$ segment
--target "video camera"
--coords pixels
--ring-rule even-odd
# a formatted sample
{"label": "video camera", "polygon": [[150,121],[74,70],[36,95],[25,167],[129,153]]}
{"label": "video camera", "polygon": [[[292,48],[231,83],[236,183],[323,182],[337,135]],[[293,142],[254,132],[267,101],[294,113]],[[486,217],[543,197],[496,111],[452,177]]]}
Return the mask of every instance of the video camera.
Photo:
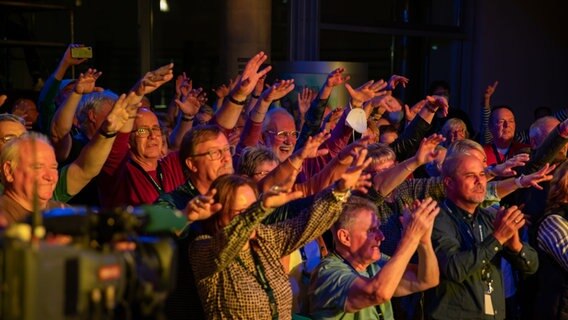
{"label": "video camera", "polygon": [[28,224],[15,224],[0,234],[0,318],[30,320],[43,319],[158,319],[163,318],[164,303],[176,280],[177,252],[171,233],[182,229],[187,223],[186,218],[179,212],[156,206],[134,207],[99,212],[88,208],[70,208],[49,210],[43,214],[43,226],[48,234],[55,234],[55,240],[36,240],[32,238],[32,227]]}

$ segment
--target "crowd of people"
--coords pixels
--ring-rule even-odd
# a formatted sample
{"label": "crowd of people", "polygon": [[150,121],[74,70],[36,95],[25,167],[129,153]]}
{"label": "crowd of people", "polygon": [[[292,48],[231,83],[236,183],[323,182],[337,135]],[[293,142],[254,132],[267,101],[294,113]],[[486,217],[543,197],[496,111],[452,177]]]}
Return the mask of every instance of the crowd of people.
{"label": "crowd of people", "polygon": [[[293,78],[268,83],[267,55],[261,52],[249,59],[242,73],[215,89],[213,100],[184,73],[175,76],[173,63],[148,72],[125,93],[119,94],[96,85],[103,72],[88,67],[77,79],[65,79],[68,69],[87,61],[70,57],[71,44],[42,89],[37,103],[27,98],[18,99],[9,113],[0,114],[0,226],[28,221],[33,212],[79,204],[104,208],[153,204],[179,210],[189,219],[188,227],[178,236],[179,260],[177,283],[164,308],[171,319],[568,319],[568,182],[567,173],[568,110],[553,114],[543,107],[528,131],[516,130],[514,110],[507,106],[492,106],[491,98],[499,83],[487,86],[480,127],[476,135],[467,113],[450,105],[448,85],[435,81],[426,96],[410,107],[393,94],[411,84],[405,76],[394,75],[385,80],[371,80],[355,88],[350,83],[347,69],[331,70],[319,91],[308,88],[297,89]],[[166,112],[156,111],[146,96],[175,80],[175,93]],[[328,105],[331,92],[342,85],[350,97],[345,106]],[[289,103],[291,94],[297,95],[297,102]]]}

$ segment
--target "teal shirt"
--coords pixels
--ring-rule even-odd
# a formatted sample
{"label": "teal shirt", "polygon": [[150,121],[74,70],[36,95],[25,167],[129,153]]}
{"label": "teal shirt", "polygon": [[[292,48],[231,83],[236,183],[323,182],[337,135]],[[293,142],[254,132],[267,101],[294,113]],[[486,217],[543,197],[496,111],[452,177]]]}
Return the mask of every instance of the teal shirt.
{"label": "teal shirt", "polygon": [[320,264],[312,274],[308,295],[310,316],[314,319],[343,319],[347,320],[354,319],[380,319],[376,308],[380,308],[385,320],[394,320],[392,307],[390,301],[378,306],[373,306],[362,309],[354,313],[349,313],[345,311],[345,306],[347,298],[348,292],[354,280],[361,276],[370,278],[376,275],[380,270],[382,265],[388,261],[389,257],[385,255],[376,263],[371,264],[365,271],[359,272],[355,271],[352,267],[344,262],[342,258],[333,253],[322,260]]}

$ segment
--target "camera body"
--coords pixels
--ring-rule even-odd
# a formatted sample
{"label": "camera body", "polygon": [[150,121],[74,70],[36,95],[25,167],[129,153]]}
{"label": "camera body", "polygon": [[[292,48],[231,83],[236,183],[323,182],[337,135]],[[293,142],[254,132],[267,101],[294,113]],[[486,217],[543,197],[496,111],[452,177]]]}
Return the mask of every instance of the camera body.
{"label": "camera body", "polygon": [[[168,235],[170,227],[147,236],[143,230],[144,226],[148,227],[150,221],[164,214],[164,210],[152,213],[144,212],[133,213],[132,209],[119,211],[98,213],[94,211],[73,209],[63,213],[44,214],[46,230],[52,233],[51,224],[70,231],[65,233],[58,229],[57,234],[70,234],[71,243],[61,244],[46,240],[30,241],[31,227],[25,224],[11,226],[0,237],[0,318],[33,320],[46,319],[158,319],[163,318],[164,303],[176,282],[177,250],[173,239]],[[136,244],[135,250],[120,250],[115,245],[117,240]],[[185,219],[179,218],[175,227],[185,225]],[[74,224],[76,228],[72,230],[68,227]]]}

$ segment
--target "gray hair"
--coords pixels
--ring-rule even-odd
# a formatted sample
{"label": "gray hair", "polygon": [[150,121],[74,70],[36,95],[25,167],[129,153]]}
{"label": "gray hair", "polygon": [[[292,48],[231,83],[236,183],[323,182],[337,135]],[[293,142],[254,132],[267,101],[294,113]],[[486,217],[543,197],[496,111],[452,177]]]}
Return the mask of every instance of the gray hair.
{"label": "gray hair", "polygon": [[238,161],[237,168],[237,173],[251,177],[253,177],[257,167],[262,163],[268,161],[272,161],[277,163],[281,163],[274,152],[270,149],[263,146],[252,146],[244,149]]}
{"label": "gray hair", "polygon": [[[0,153],[0,168],[2,168],[5,162],[10,162],[11,168],[13,169],[17,168],[19,159],[21,155],[21,146],[25,143],[31,141],[39,141],[43,142],[52,147],[51,143],[48,138],[44,135],[40,133],[34,132],[28,132],[16,139],[9,141],[2,149]],[[3,169],[0,169],[1,173],[0,178],[2,184],[6,185],[6,177]]]}
{"label": "gray hair", "polygon": [[262,131],[263,133],[269,130],[269,125],[271,124],[271,120],[273,116],[277,114],[281,114],[287,116],[294,122],[294,117],[286,110],[284,108],[278,107],[279,108],[274,108],[268,111],[263,122],[262,127]]}
{"label": "gray hair", "polygon": [[0,122],[5,121],[14,122],[19,123],[25,126],[25,120],[22,118],[16,115],[8,113],[3,113],[1,114],[0,115]]}
{"label": "gray hair", "polygon": [[546,116],[536,120],[530,127],[529,132],[529,137],[535,141],[536,147],[540,146],[550,132],[547,131],[547,127],[551,124],[555,126],[561,122],[554,117],[550,116]]}
{"label": "gray hair", "polygon": [[364,210],[368,210],[372,212],[376,215],[378,212],[378,208],[374,203],[367,199],[362,197],[356,196],[351,196],[347,202],[343,205],[343,209],[341,214],[338,220],[334,224],[332,228],[334,239],[335,239],[337,231],[340,229],[348,229],[352,226],[360,211]]}
{"label": "gray hair", "polygon": [[486,153],[482,146],[478,143],[472,140],[468,139],[456,141],[449,146],[447,151],[446,158],[447,158],[461,154],[469,154],[469,151],[474,150],[479,150],[484,156]]}
{"label": "gray hair", "polygon": [[82,131],[85,131],[85,127],[88,122],[88,115],[90,110],[94,110],[96,113],[100,112],[102,105],[107,102],[113,105],[118,99],[118,95],[113,92],[109,90],[107,90],[100,92],[95,92],[88,94],[84,95],[81,100],[77,109],[76,114],[77,119]]}

